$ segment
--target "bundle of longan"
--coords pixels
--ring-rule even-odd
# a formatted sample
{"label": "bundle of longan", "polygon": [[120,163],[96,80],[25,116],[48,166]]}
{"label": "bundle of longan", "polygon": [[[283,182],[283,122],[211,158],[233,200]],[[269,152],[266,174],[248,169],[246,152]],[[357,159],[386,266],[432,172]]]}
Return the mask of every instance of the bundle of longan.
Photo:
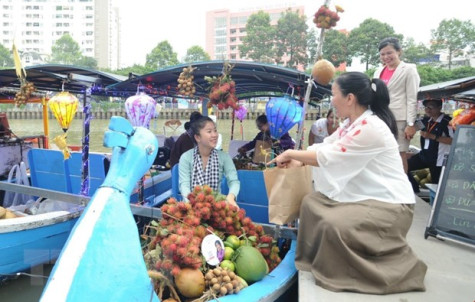
{"label": "bundle of longan", "polygon": [[210,289],[203,294],[199,301],[207,301],[211,298],[214,298],[224,296],[228,294],[238,293],[244,286],[242,282],[239,278],[234,272],[224,269],[220,267],[218,267],[209,270],[205,275],[205,287]]}
{"label": "bundle of longan", "polygon": [[178,83],[177,88],[179,93],[186,96],[193,97],[196,91],[196,89],[194,85],[194,77],[193,73],[194,69],[197,69],[190,66],[188,67],[183,68],[183,70],[180,74],[177,80]]}
{"label": "bundle of longan", "polygon": [[15,96],[14,100],[17,106],[20,106],[26,104],[26,103],[30,97],[30,96],[36,89],[33,83],[24,81],[21,85],[20,90],[20,91],[15,94]]}

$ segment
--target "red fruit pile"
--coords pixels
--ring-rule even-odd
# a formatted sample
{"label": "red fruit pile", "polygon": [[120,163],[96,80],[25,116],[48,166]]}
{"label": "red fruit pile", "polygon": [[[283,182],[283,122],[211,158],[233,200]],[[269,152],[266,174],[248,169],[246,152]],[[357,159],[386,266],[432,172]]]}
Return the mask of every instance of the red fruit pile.
{"label": "red fruit pile", "polygon": [[259,250],[264,257],[268,265],[269,269],[269,271],[272,271],[281,261],[281,259],[279,255],[279,248],[274,244],[276,243],[271,236],[267,235],[262,235],[264,236],[261,236],[257,246]]}
{"label": "red fruit pile", "polygon": [[200,268],[205,264],[201,255],[201,242],[206,235],[213,233],[224,239],[228,235],[235,235],[253,239],[248,241],[254,246],[261,249],[271,271],[281,260],[278,255],[279,249],[275,245],[273,238],[265,234],[262,226],[253,223],[251,219],[247,217],[244,209],[239,209],[235,206],[227,203],[222,195],[217,196],[210,187],[206,185],[202,187],[198,186],[188,195],[189,203],[183,202],[178,202],[172,197],[161,207],[162,218],[155,229],[156,233],[148,246],[149,250],[158,250],[153,261],[155,270],[160,271],[166,275],[176,276],[182,268],[191,268],[196,269]]}
{"label": "red fruit pile", "polygon": [[215,76],[211,77],[205,76],[204,78],[208,83],[210,85],[209,89],[210,93],[209,96],[210,102],[208,103],[208,107],[215,105],[217,106],[219,110],[226,109],[230,107],[237,111],[238,107],[238,100],[235,94],[236,92],[236,84],[232,79],[230,73],[234,66],[226,62],[223,65],[223,69],[222,74],[218,77]]}
{"label": "red fruit pile", "polygon": [[338,12],[343,12],[342,8],[338,6],[336,6],[336,11],[334,11],[330,10],[327,6],[323,5],[322,5],[315,14],[314,17],[313,22],[316,24],[317,28],[329,29],[335,26],[340,19]]}

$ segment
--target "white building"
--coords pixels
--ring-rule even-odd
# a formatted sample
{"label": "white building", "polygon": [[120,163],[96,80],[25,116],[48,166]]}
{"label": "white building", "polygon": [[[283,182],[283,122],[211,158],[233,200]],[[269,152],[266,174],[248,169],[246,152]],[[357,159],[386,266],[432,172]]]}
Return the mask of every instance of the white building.
{"label": "white building", "polygon": [[[66,33],[70,35],[79,45],[83,55],[95,58],[98,62],[98,66],[115,69],[119,66],[118,43],[119,29],[117,11],[112,8],[112,0],[0,0],[0,43],[10,49],[14,40],[17,47],[22,53],[37,54],[36,58],[44,58],[51,54],[51,49],[54,43]],[[38,64],[38,60],[27,60],[23,59],[25,65]]]}

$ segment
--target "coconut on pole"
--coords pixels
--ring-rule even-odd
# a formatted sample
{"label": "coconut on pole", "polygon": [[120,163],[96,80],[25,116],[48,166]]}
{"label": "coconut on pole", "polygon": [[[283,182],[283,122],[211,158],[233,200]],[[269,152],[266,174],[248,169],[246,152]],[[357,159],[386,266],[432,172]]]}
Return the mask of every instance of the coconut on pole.
{"label": "coconut on pole", "polygon": [[317,28],[320,28],[320,32],[317,49],[316,62],[312,69],[312,77],[306,80],[307,86],[303,105],[302,118],[299,127],[297,141],[295,148],[298,149],[302,147],[301,145],[303,140],[303,125],[310,97],[312,86],[316,83],[324,86],[328,85],[333,78],[336,70],[334,66],[330,61],[323,59],[323,45],[326,31],[336,25],[340,18],[337,14],[344,11],[340,6],[336,5],[335,7],[336,11],[329,10],[331,0],[325,0],[324,4],[318,9],[314,16],[313,22],[315,23]]}

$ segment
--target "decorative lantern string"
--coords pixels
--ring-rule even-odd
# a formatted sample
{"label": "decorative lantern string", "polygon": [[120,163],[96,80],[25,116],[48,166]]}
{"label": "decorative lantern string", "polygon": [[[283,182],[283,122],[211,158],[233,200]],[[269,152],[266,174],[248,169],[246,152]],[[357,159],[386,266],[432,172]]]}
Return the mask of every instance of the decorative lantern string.
{"label": "decorative lantern string", "polygon": [[88,196],[89,194],[89,144],[90,132],[91,110],[91,105],[90,101],[91,95],[91,89],[86,89],[84,96],[83,109],[84,117],[83,128],[82,151],[82,178],[80,194],[84,196]]}

